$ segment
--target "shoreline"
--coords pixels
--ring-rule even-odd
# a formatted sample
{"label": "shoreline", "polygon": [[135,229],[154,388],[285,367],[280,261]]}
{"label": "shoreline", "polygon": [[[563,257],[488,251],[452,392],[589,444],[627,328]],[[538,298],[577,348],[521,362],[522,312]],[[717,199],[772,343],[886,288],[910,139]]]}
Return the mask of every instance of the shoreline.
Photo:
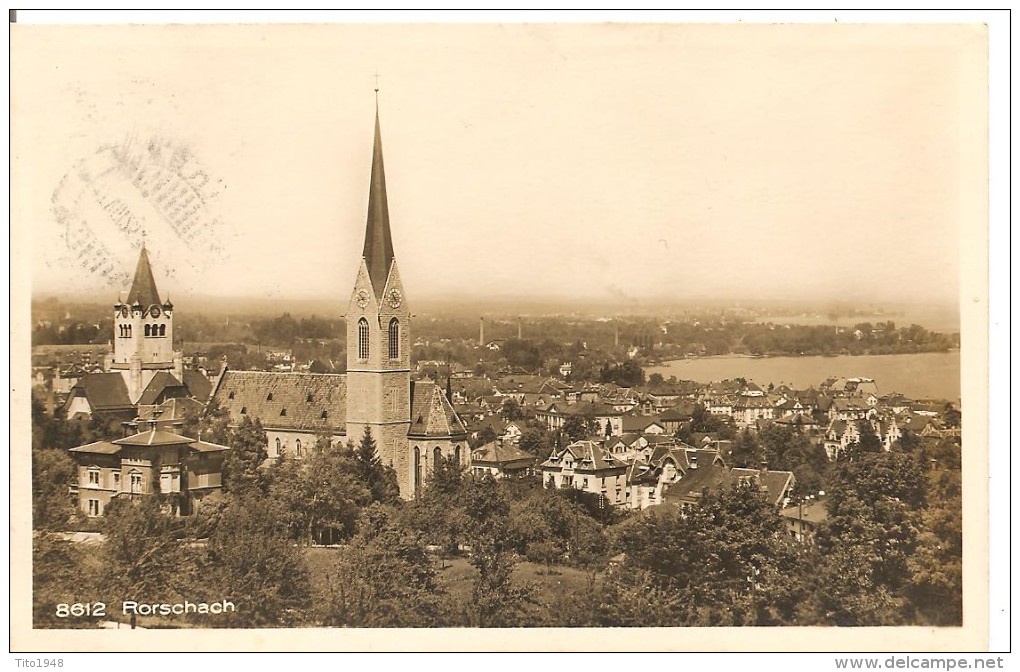
{"label": "shoreline", "polygon": [[960,348],[951,348],[944,350],[937,350],[914,352],[886,353],[862,353],[856,354],[850,353],[828,354],[776,354],[754,355],[740,353],[674,358],[649,362],[646,368],[653,367],[662,367],[677,363],[708,360],[737,359],[759,360],[788,358],[793,359],[826,358],[855,357],[887,357],[909,355],[948,354],[960,352]]}

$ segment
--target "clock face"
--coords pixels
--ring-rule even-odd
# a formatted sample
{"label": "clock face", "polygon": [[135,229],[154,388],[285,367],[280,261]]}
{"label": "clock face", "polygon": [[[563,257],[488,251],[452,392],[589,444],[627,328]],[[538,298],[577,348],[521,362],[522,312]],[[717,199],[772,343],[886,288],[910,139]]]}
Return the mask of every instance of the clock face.
{"label": "clock face", "polygon": [[157,318],[160,316],[160,312],[161,312],[159,307],[154,305],[155,306],[152,306],[150,310],[150,314],[153,318]]}
{"label": "clock face", "polygon": [[369,297],[368,292],[362,289],[357,292],[356,299],[357,304],[360,308],[364,308],[368,305]]}
{"label": "clock face", "polygon": [[123,306],[120,311],[121,315],[123,318],[127,318],[129,314],[129,310],[127,306]]}
{"label": "clock face", "polygon": [[388,295],[388,299],[389,303],[392,308],[397,308],[401,305],[402,297],[400,291],[397,289],[392,289]]}

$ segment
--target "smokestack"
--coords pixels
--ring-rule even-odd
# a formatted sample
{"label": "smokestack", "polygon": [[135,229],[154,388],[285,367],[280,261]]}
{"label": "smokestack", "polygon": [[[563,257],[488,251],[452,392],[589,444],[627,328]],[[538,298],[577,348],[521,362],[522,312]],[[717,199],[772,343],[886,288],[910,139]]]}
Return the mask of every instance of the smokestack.
{"label": "smokestack", "polygon": [[614,347],[619,347],[619,323],[614,321]]}
{"label": "smokestack", "polygon": [[518,317],[518,334],[517,336],[518,340],[522,340],[522,321],[521,317]]}
{"label": "smokestack", "polygon": [[480,317],[479,332],[479,347],[483,347],[485,343],[484,338],[484,317]]}

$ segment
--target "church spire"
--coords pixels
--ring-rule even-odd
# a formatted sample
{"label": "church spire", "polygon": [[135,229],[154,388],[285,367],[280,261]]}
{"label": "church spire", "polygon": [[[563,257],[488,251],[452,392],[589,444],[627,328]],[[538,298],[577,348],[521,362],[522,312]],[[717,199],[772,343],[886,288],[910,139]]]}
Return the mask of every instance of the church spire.
{"label": "church spire", "polygon": [[152,305],[161,303],[156,286],[148,257],[147,251],[143,243],[131,288],[128,295],[126,303],[130,305],[137,303],[146,308]]}
{"label": "church spire", "polygon": [[376,109],[374,145],[367,221],[363,256],[366,262],[370,278],[377,298],[381,297],[394,256],[389,221],[379,117],[377,104]]}

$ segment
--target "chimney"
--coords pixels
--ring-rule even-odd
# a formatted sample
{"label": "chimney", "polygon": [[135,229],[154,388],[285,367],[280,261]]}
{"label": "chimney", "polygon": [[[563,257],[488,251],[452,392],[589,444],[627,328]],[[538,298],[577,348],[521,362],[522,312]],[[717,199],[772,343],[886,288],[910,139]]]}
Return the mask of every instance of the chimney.
{"label": "chimney", "polygon": [[763,474],[764,473],[768,472],[768,462],[763,460],[760,464],[760,470]]}
{"label": "chimney", "polygon": [[689,457],[690,468],[693,469],[697,469],[698,467],[698,459],[697,455],[693,455]]}

